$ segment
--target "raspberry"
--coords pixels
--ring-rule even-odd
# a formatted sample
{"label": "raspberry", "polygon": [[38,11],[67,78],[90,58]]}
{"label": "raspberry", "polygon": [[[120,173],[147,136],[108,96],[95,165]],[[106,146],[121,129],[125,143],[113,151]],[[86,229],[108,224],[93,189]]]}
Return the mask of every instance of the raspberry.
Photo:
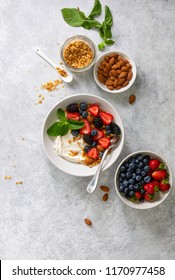
{"label": "raspberry", "polygon": [[87,144],[92,145],[93,141],[93,139],[91,135],[85,135],[84,134],[83,139]]}
{"label": "raspberry", "polygon": [[74,103],[70,104],[67,106],[67,111],[70,112],[79,112],[78,104]]}
{"label": "raspberry", "polygon": [[95,127],[97,128],[101,128],[103,125],[102,121],[100,117],[95,117],[94,119],[94,123],[93,121]]}

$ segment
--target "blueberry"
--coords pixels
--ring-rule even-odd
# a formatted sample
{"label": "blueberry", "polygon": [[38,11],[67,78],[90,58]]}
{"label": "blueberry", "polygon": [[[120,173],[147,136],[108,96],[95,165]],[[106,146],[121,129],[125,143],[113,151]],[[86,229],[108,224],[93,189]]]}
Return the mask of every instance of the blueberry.
{"label": "blueberry", "polygon": [[140,161],[144,160],[143,159],[143,155],[141,154],[137,154],[136,156],[136,160],[137,159]]}
{"label": "blueberry", "polygon": [[133,162],[129,164],[129,168],[135,169],[136,168],[137,168],[136,164]]}
{"label": "blueberry", "polygon": [[119,182],[121,182],[122,183],[124,179],[120,177],[119,176],[119,180],[118,178]]}
{"label": "blueberry", "polygon": [[72,130],[71,132],[73,136],[76,136],[74,137],[78,136],[79,132],[78,130]]}
{"label": "blueberry", "polygon": [[150,170],[150,168],[147,164],[144,168],[145,173],[146,172],[149,172]]}
{"label": "blueberry", "polygon": [[91,132],[92,137],[93,136],[96,136],[98,134],[97,130],[93,129]]}
{"label": "blueberry", "polygon": [[133,180],[134,179],[135,179],[137,175],[134,173],[132,175]]}
{"label": "blueberry", "polygon": [[113,132],[111,130],[107,130],[106,133],[106,135],[109,135]]}
{"label": "blueberry", "polygon": [[88,114],[86,111],[83,111],[82,113],[82,117],[85,118],[87,118]]}
{"label": "blueberry", "polygon": [[148,165],[149,161],[149,159],[144,158],[143,161],[144,164],[147,165]]}
{"label": "blueberry", "polygon": [[143,157],[145,158],[143,159],[147,159],[150,160],[150,156],[148,155],[147,155]]}
{"label": "blueberry", "polygon": [[93,141],[92,146],[91,144],[92,148],[93,148],[97,146],[97,142],[95,141]]}
{"label": "blueberry", "polygon": [[131,178],[132,174],[131,172],[127,172],[126,174],[126,178],[129,179]]}
{"label": "blueberry", "polygon": [[125,162],[124,165],[127,169],[129,167],[129,163],[127,162]]}
{"label": "blueberry", "polygon": [[137,159],[135,159],[135,164],[139,164],[139,160]]}
{"label": "blueberry", "polygon": [[137,176],[138,175],[142,172],[141,171],[138,167],[135,172],[136,172]]}
{"label": "blueberry", "polygon": [[134,194],[134,191],[131,190],[129,193],[129,195],[131,198]]}
{"label": "blueberry", "polygon": [[142,195],[146,193],[144,189],[141,189],[140,192]]}
{"label": "blueberry", "polygon": [[130,157],[129,160],[130,163],[134,163],[135,160],[134,157]]}
{"label": "blueberry", "polygon": [[133,191],[134,190],[134,186],[133,185],[129,185],[129,187],[128,187],[130,191]]}
{"label": "blueberry", "polygon": [[110,130],[111,132],[111,127],[108,125],[105,127],[107,131]]}
{"label": "blueberry", "polygon": [[119,192],[123,192],[124,190],[123,186],[121,185],[119,188]]}
{"label": "blueberry", "polygon": [[134,185],[134,189],[135,191],[139,190],[139,185],[137,184]]}
{"label": "blueberry", "polygon": [[82,115],[83,111],[81,110],[79,110],[80,115]]}
{"label": "blueberry", "polygon": [[146,183],[142,180],[138,183],[139,187],[141,187]]}
{"label": "blueberry", "polygon": [[141,176],[144,177],[146,176],[146,171],[142,170],[144,171],[141,171]]}
{"label": "blueberry", "polygon": [[143,167],[143,162],[140,161],[138,165],[139,168]]}
{"label": "blueberry", "polygon": [[150,183],[151,181],[151,176],[147,176],[145,177],[144,178],[144,182],[146,183]]}
{"label": "blueberry", "polygon": [[132,174],[134,171],[134,169],[130,167],[129,167],[127,171]]}
{"label": "blueberry", "polygon": [[99,155],[100,159],[101,157],[102,159],[104,152],[100,152]]}
{"label": "blueberry", "polygon": [[85,146],[84,150],[85,152],[89,152],[90,148],[91,150],[90,146]]}
{"label": "blueberry", "polygon": [[87,104],[83,102],[81,103],[80,104],[80,109],[83,111],[87,109]]}
{"label": "blueberry", "polygon": [[130,178],[128,182],[130,183],[128,184],[134,184],[135,182],[136,181],[132,178],[131,179]]}
{"label": "blueberry", "polygon": [[121,172],[120,175],[121,178],[125,179],[126,175],[125,173]]}
{"label": "blueberry", "polygon": [[142,177],[139,175],[136,176],[136,181],[138,182],[142,180]]}
{"label": "blueberry", "polygon": [[128,187],[128,183],[129,185],[128,181],[124,180],[126,181],[123,181],[122,185],[125,187]]}
{"label": "blueberry", "polygon": [[124,190],[124,192],[126,195],[129,191],[130,190],[126,187]]}
{"label": "blueberry", "polygon": [[124,165],[123,164],[120,168],[120,171],[124,172],[126,169]]}

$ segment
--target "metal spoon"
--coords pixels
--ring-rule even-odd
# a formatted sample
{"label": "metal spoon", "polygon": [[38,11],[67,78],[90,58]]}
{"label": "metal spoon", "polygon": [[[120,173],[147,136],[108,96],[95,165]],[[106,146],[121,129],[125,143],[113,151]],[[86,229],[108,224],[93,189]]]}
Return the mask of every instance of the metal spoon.
{"label": "metal spoon", "polygon": [[117,134],[111,139],[111,144],[105,151],[103,155],[100,163],[95,175],[94,175],[87,188],[87,192],[92,193],[96,188],[98,181],[102,166],[108,152],[111,148],[115,147],[118,142],[120,138],[120,136],[121,135]]}
{"label": "metal spoon", "polygon": [[[69,83],[70,82],[73,80],[73,76],[72,75],[68,70],[63,67],[63,65],[58,65],[60,66],[55,65],[45,54],[39,47],[36,47],[35,50],[36,54],[37,54],[50,64],[56,71],[60,78],[61,79],[65,82]],[[58,67],[59,68],[65,71],[66,71],[67,75],[66,77],[60,75],[58,71]]]}

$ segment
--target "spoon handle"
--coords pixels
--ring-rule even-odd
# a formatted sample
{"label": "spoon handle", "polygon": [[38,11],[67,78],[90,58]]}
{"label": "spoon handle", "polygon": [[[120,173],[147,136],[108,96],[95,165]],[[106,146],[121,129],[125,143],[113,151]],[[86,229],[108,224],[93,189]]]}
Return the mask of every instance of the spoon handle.
{"label": "spoon handle", "polygon": [[46,56],[46,54],[38,47],[36,47],[35,50],[36,53],[45,60],[54,68],[58,67]]}
{"label": "spoon handle", "polygon": [[111,146],[107,149],[106,149],[104,153],[98,168],[96,174],[94,175],[87,188],[87,192],[90,193],[92,193],[96,188],[98,181],[102,166],[107,154],[110,148],[111,150],[112,146]]}

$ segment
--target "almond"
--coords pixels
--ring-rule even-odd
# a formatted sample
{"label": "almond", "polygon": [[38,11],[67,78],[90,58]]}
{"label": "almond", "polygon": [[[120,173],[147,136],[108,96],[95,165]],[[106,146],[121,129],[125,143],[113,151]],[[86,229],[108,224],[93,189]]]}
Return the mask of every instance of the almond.
{"label": "almond", "polygon": [[118,75],[121,74],[122,71],[120,70],[116,70],[116,72]]}
{"label": "almond", "polygon": [[118,85],[123,85],[126,80],[124,79],[126,78],[122,78],[118,81]]}
{"label": "almond", "polygon": [[125,66],[125,64],[123,60],[123,59],[119,61],[120,67]]}
{"label": "almond", "polygon": [[107,193],[108,191],[109,193],[109,188],[106,186],[100,186],[100,188],[102,191]]}
{"label": "almond", "polygon": [[105,66],[101,65],[98,67],[98,69],[103,71],[104,67]]}
{"label": "almond", "polygon": [[114,90],[114,88],[111,84],[110,86],[107,86],[109,90]]}
{"label": "almond", "polygon": [[91,123],[93,123],[94,119],[92,116],[87,116],[87,120]]}
{"label": "almond", "polygon": [[118,57],[118,61],[123,60],[121,56],[119,55]]}
{"label": "almond", "polygon": [[121,86],[123,87],[127,86],[129,83],[129,81],[127,81]]}
{"label": "almond", "polygon": [[111,70],[109,73],[110,76],[116,76],[117,75],[117,71],[116,73],[117,70]]}
{"label": "almond", "polygon": [[100,64],[103,66],[106,66],[106,62],[104,61],[103,60]]}
{"label": "almond", "polygon": [[102,198],[103,201],[107,201],[108,199],[108,193],[105,193]]}
{"label": "almond", "polygon": [[109,64],[112,65],[114,64],[115,60],[115,58],[113,57],[109,60]]}
{"label": "almond", "polygon": [[133,75],[132,71],[129,71],[129,72],[127,76],[127,80],[130,81],[131,80]]}
{"label": "almond", "polygon": [[136,96],[134,95],[130,95],[129,99],[129,103],[132,104],[133,104],[136,98]]}
{"label": "almond", "polygon": [[111,69],[111,65],[108,63],[106,63],[106,67],[109,71]]}
{"label": "almond", "polygon": [[110,86],[114,84],[114,83],[115,82],[110,79],[109,79],[104,83],[108,86]]}
{"label": "almond", "polygon": [[109,73],[107,73],[103,72],[103,76],[107,78],[109,77]]}
{"label": "almond", "polygon": [[109,56],[105,56],[104,59],[106,62],[109,62],[110,58]]}
{"label": "almond", "polygon": [[116,70],[116,69],[120,68],[120,64],[118,63],[117,63],[113,65],[112,68],[112,69]]}
{"label": "almond", "polygon": [[86,218],[85,217],[84,221],[88,226],[92,225],[92,223],[90,219]]}
{"label": "almond", "polygon": [[121,69],[122,71],[127,72],[129,71],[129,68],[125,66],[124,65]]}
{"label": "almond", "polygon": [[115,81],[116,77],[112,76],[109,78],[113,81]]}
{"label": "almond", "polygon": [[84,161],[86,165],[90,165],[94,163],[95,159],[88,157],[86,157]]}
{"label": "almond", "polygon": [[127,76],[129,74],[126,72],[120,72],[122,73],[118,76],[121,78],[123,78]]}
{"label": "almond", "polygon": [[115,89],[116,88],[118,84],[118,79],[115,79],[114,84]]}
{"label": "almond", "polygon": [[110,59],[111,58],[113,57],[117,59],[118,58],[118,54],[113,53],[113,54],[110,55]]}
{"label": "almond", "polygon": [[101,145],[97,145],[97,148],[98,150],[103,152],[104,150],[104,149]]}
{"label": "almond", "polygon": [[131,64],[129,62],[128,64],[127,62],[126,67],[131,68],[132,68]]}
{"label": "almond", "polygon": [[106,80],[104,76],[102,74],[98,74],[98,78],[100,82],[104,84]]}
{"label": "almond", "polygon": [[121,89],[121,86],[120,85],[116,87],[116,90]]}

